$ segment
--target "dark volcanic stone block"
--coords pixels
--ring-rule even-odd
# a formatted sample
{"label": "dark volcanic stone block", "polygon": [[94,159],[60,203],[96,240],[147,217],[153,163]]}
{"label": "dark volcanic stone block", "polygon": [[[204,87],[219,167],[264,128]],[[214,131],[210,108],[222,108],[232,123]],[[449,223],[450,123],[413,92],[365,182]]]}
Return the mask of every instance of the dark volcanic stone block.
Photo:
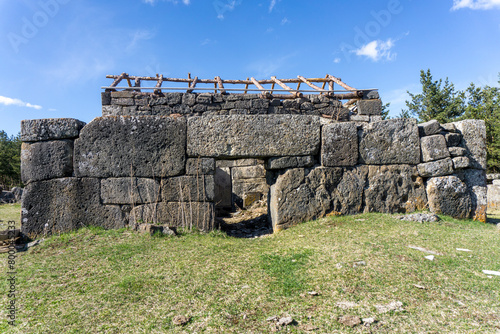
{"label": "dark volcanic stone block", "polygon": [[392,119],[363,125],[362,129],[358,131],[359,141],[359,145],[360,161],[366,164],[382,165],[387,164],[416,164],[420,163],[420,141],[417,124],[415,119]]}
{"label": "dark volcanic stone block", "polygon": [[358,143],[357,126],[353,123],[335,123],[331,124],[325,125],[322,128],[322,136],[321,159],[322,165],[331,167],[342,166],[354,166],[357,164],[358,156]]}
{"label": "dark volcanic stone block", "polygon": [[45,119],[23,120],[21,123],[21,140],[24,142],[30,142],[60,139],[71,139],[79,136],[80,129],[82,129],[85,124],[84,122],[70,118],[53,118],[51,119]]}
{"label": "dark volcanic stone block", "polygon": [[127,218],[125,213],[121,211],[120,206],[100,204],[100,183],[98,179],[90,178],[81,179],[75,178],[62,178],[53,180],[32,182],[25,189],[22,202],[22,232],[33,238],[46,233],[51,234],[59,232],[65,232],[88,226],[100,226],[106,228],[120,228],[125,226]]}
{"label": "dark volcanic stone block", "polygon": [[127,178],[113,178],[103,179],[101,182],[101,199],[104,204],[140,204],[156,202],[161,200],[160,193],[160,187],[158,182],[152,179],[144,178],[129,177]]}
{"label": "dark volcanic stone block", "polygon": [[21,172],[22,180],[25,184],[36,181],[72,176],[73,170],[73,140],[57,140],[55,141],[49,141],[30,143],[23,143],[21,151]]}
{"label": "dark volcanic stone block", "polygon": [[101,117],[94,120],[82,129],[80,138],[75,141],[75,172],[77,176],[96,177],[164,177],[183,174],[185,167],[186,123],[185,118],[175,118],[163,116],[121,116],[119,117]]}
{"label": "dark volcanic stone block", "polygon": [[214,183],[214,175],[201,175],[199,176],[182,176],[163,179],[161,183],[161,195],[163,201],[172,202],[196,202],[213,201],[215,188]]}
{"label": "dark volcanic stone block", "polygon": [[188,120],[188,139],[187,148],[188,156],[195,157],[199,156],[206,157],[266,157],[290,155],[313,155],[318,152],[320,144],[320,122],[318,117],[298,115],[232,115],[227,116],[193,117]]}
{"label": "dark volcanic stone block", "polygon": [[375,99],[371,100],[358,100],[357,105],[358,115],[381,115],[382,105],[382,101],[379,99]]}

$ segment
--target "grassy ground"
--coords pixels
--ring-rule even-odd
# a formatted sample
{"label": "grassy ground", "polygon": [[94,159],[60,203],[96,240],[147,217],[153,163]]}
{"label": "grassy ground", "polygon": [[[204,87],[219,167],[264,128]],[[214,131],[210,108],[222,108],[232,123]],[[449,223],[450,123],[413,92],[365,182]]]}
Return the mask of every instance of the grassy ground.
{"label": "grassy ground", "polygon": [[5,230],[8,226],[8,221],[15,221],[18,228],[20,227],[21,204],[19,203],[15,203],[17,204],[1,204],[0,207],[0,230]]}
{"label": "grassy ground", "polygon": [[[265,319],[274,316],[292,316],[296,323],[281,332],[302,333],[307,325],[316,328],[315,333],[354,333],[363,332],[396,333],[496,333],[500,328],[500,276],[487,277],[481,270],[500,270],[500,229],[491,224],[455,220],[445,217],[438,223],[403,222],[383,214],[364,214],[355,216],[330,217],[306,223],[270,236],[254,239],[229,238],[220,232],[184,234],[178,237],[150,237],[125,230],[109,231],[88,229],[53,237],[24,253],[19,253],[16,262],[18,324],[16,328],[9,327],[6,321],[7,289],[7,254],[0,255],[0,332],[13,333],[204,333],[270,333],[273,324]],[[336,321],[341,315],[356,315],[364,318],[373,317],[378,321],[369,328],[359,325],[351,329]],[[397,301],[403,302],[403,310],[379,313],[375,306]],[[428,254],[408,247],[417,246],[441,253],[433,261],[423,258]],[[185,315],[191,320],[183,327],[173,325],[172,320],[177,315]],[[364,261],[366,265],[354,266],[357,261]],[[466,248],[472,252],[457,251],[456,248]],[[310,296],[310,291],[316,291],[320,295]]]}

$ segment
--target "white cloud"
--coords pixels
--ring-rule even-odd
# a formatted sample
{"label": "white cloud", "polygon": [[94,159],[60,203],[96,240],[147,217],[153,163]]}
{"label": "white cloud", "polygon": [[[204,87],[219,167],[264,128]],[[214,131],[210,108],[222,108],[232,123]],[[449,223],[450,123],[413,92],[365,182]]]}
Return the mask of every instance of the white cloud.
{"label": "white cloud", "polygon": [[277,3],[277,0],[271,0],[271,2],[269,8],[269,13],[271,13]]}
{"label": "white cloud", "polygon": [[336,63],[340,63],[341,62],[341,58],[338,58],[338,57],[334,59],[333,62]]}
{"label": "white cloud", "polygon": [[450,10],[456,10],[464,8],[467,8],[475,10],[486,10],[490,9],[499,8],[500,10],[500,0],[454,0],[453,2],[453,6]]}
{"label": "white cloud", "polygon": [[375,40],[366,44],[362,46],[358,49],[353,51],[359,56],[364,56],[369,58],[376,62],[383,59],[390,61],[395,59],[396,54],[392,53],[391,50],[395,45],[393,39],[388,39],[387,41]]}
{"label": "white cloud", "polygon": [[31,103],[23,102],[22,100],[10,98],[8,97],[0,96],[0,104],[6,105],[7,106],[12,105],[16,106],[32,108],[38,110],[42,109],[42,106],[30,104]]}
{"label": "white cloud", "polygon": [[126,46],[126,49],[129,50],[133,49],[141,40],[148,40],[154,38],[154,33],[151,32],[146,30],[138,30],[130,34],[131,38],[131,39],[130,43]]}
{"label": "white cloud", "polygon": [[291,22],[285,17],[284,17],[281,22],[281,25],[285,25],[286,24]]}

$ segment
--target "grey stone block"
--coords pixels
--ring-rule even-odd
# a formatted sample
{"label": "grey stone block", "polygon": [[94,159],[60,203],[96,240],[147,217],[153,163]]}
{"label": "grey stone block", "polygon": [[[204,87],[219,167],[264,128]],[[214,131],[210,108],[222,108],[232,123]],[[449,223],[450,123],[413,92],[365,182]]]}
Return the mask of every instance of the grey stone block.
{"label": "grey stone block", "polygon": [[462,135],[458,133],[447,133],[445,136],[446,142],[448,147],[453,147],[460,146],[462,139]]}
{"label": "grey stone block", "polygon": [[378,122],[366,124],[358,131],[359,145],[359,161],[366,164],[380,165],[389,164],[418,164],[420,161],[420,139],[418,133],[418,128],[414,119],[391,119]]}
{"label": "grey stone block", "polygon": [[430,211],[437,214],[443,214],[451,216],[455,218],[464,219],[469,218],[471,213],[472,205],[471,199],[466,184],[460,180],[457,176],[453,175],[451,176],[433,177],[428,180],[426,188],[429,207]]}
{"label": "grey stone block", "polygon": [[257,166],[237,167],[232,168],[231,173],[232,171],[232,177],[233,181],[236,179],[244,179],[261,178],[265,178],[266,176],[266,171],[263,165],[255,165]]}
{"label": "grey stone block", "polygon": [[460,169],[469,168],[471,164],[470,165],[470,161],[467,157],[463,156],[459,156],[461,157],[456,157],[452,159],[454,169]]}
{"label": "grey stone block", "polygon": [[73,140],[57,140],[55,141],[48,141],[32,143],[22,143],[21,154],[21,177],[24,184],[36,181],[72,176],[73,170]]}
{"label": "grey stone block", "polygon": [[101,95],[101,105],[103,106],[110,105],[111,103],[111,93],[109,92],[102,92]]}
{"label": "grey stone block", "polygon": [[52,234],[60,232],[66,232],[87,226],[100,226],[108,229],[125,227],[127,218],[126,213],[121,210],[120,206],[100,205],[100,183],[98,179],[90,178],[81,179],[75,178],[61,178],[52,180],[32,182],[24,190],[22,209],[22,232],[33,239],[45,233]]}
{"label": "grey stone block", "polygon": [[444,159],[426,163],[422,163],[417,166],[418,170],[420,176],[425,177],[433,177],[440,176],[449,175],[453,173],[453,164],[451,158],[446,158]]}
{"label": "grey stone block", "polygon": [[134,98],[114,98],[112,94],[111,103],[112,105],[131,106],[135,105],[135,103]]}
{"label": "grey stone block", "polygon": [[270,100],[261,98],[259,99],[252,100],[251,107],[253,109],[268,109],[270,104]]}
{"label": "grey stone block", "polygon": [[380,97],[378,91],[374,90],[370,90],[372,91],[363,91],[363,99],[379,99]]}
{"label": "grey stone block", "polygon": [[74,167],[77,176],[94,177],[163,177],[179,175],[185,172],[186,121],[184,118],[178,118],[154,116],[121,116],[119,117],[106,117],[96,118],[83,129],[79,138],[75,142]]}
{"label": "grey stone block", "polygon": [[365,201],[365,212],[400,213],[412,212],[418,210],[422,210],[426,208],[427,200],[423,178],[419,177],[416,167],[407,165],[390,165],[388,166],[369,166],[369,170],[367,186],[364,193]]}
{"label": "grey stone block", "polygon": [[455,133],[458,132],[458,131],[455,126],[454,123],[448,123],[444,124],[441,124],[441,126],[444,131],[451,132]]}
{"label": "grey stone block", "polygon": [[188,137],[187,150],[188,156],[195,157],[199,156],[220,158],[231,157],[267,157],[289,155],[313,155],[318,152],[320,139],[320,122],[318,118],[313,116],[275,115],[233,115],[226,117],[221,116],[201,117],[193,117],[188,119]]}
{"label": "grey stone block", "polygon": [[196,103],[207,104],[213,103],[212,102],[212,95],[208,93],[201,93],[203,94],[199,94],[196,98]]}
{"label": "grey stone block", "polygon": [[382,101],[379,99],[374,99],[372,100],[359,100],[357,103],[357,110],[359,115],[381,115],[382,105]]}
{"label": "grey stone block", "polygon": [[430,120],[430,121],[419,124],[418,125],[419,129],[419,133],[421,137],[439,134],[441,130],[441,126],[439,122],[436,120]]}
{"label": "grey stone block", "polygon": [[101,182],[101,199],[104,204],[140,204],[157,202],[161,200],[159,183],[153,179],[143,178],[130,177],[126,178],[113,178],[103,179]]}
{"label": "grey stone block", "polygon": [[124,91],[120,91],[110,92],[112,98],[133,98],[136,94],[137,93],[129,90],[122,90]]}
{"label": "grey stone block", "polygon": [[260,159],[236,159],[232,160],[216,160],[216,164],[217,168],[230,167],[254,166],[260,164],[264,164],[264,160]]}
{"label": "grey stone block", "polygon": [[366,115],[358,115],[354,114],[356,115],[350,115],[350,120],[354,122],[369,122],[370,120],[370,116]]}
{"label": "grey stone block", "polygon": [[155,204],[146,204],[134,207],[130,214],[129,224],[133,225],[138,222],[161,224],[171,227],[187,228],[189,229],[194,227],[203,231],[208,231],[215,228],[214,213],[214,207],[213,203],[207,202],[162,202]]}
{"label": "grey stone block", "polygon": [[457,172],[457,175],[467,186],[471,200],[471,219],[479,221],[485,223],[487,222],[487,185],[486,174],[485,170],[479,169],[464,169]]}
{"label": "grey stone block", "polygon": [[383,116],[370,116],[370,122],[378,122],[383,120],[382,117]]}
{"label": "grey stone block", "polygon": [[102,116],[115,116],[122,115],[124,114],[122,106],[114,105],[103,105],[102,108]]}
{"label": "grey stone block", "polygon": [[214,183],[214,175],[201,175],[199,176],[182,176],[162,179],[161,184],[161,196],[163,201],[170,202],[198,202],[213,201],[215,188]]}
{"label": "grey stone block", "polygon": [[267,161],[266,165],[266,169],[271,170],[283,169],[292,168],[298,168],[309,167],[313,166],[315,161],[313,156],[300,156],[296,157],[295,156],[291,157],[279,157],[271,158]]}
{"label": "grey stone block", "polygon": [[196,94],[188,93],[184,93],[182,97],[182,104],[189,106],[194,106],[196,103]]}
{"label": "grey stone block", "polygon": [[331,167],[344,166],[354,166],[357,164],[358,156],[358,141],[357,126],[353,123],[333,123],[335,124],[323,125],[322,130],[321,162],[323,166]]}
{"label": "grey stone block", "polygon": [[232,186],[232,199],[234,204],[241,208],[244,207],[244,200],[248,193],[257,193],[261,194],[260,199],[267,200],[269,190],[269,186],[267,183],[265,178],[243,179],[233,179]]}
{"label": "grey stone block", "polygon": [[478,169],[486,169],[487,165],[486,164],[487,155],[486,146],[486,131],[485,122],[482,120],[466,120],[454,123],[457,129],[459,130],[463,137],[461,146],[467,148],[467,156],[471,162],[472,167]]}
{"label": "grey stone block", "polygon": [[455,157],[464,156],[466,155],[467,151],[465,148],[459,147],[449,147],[448,149],[450,153],[451,157]]}
{"label": "grey stone block", "polygon": [[213,175],[215,172],[215,160],[212,158],[189,158],[186,162],[186,175]]}
{"label": "grey stone block", "polygon": [[85,123],[76,119],[68,118],[53,118],[51,119],[43,119],[25,120],[21,121],[21,140],[24,142],[31,142],[61,139],[70,139],[78,137],[80,130],[84,127]]}
{"label": "grey stone block", "polygon": [[421,142],[422,162],[428,162],[438,160],[449,157],[450,155],[449,151],[447,147],[445,138],[441,135],[434,135],[421,138]]}

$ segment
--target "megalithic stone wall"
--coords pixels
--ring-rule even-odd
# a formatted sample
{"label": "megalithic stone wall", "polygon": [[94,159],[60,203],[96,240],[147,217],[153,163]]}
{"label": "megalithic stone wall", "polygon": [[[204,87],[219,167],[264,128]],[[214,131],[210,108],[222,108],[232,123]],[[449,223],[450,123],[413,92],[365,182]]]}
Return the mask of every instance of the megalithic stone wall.
{"label": "megalithic stone wall", "polygon": [[[275,230],[332,213],[349,214],[364,212],[409,212],[427,208],[434,212],[462,218],[486,219],[486,163],[485,126],[483,121],[472,120],[443,124],[433,121],[418,125],[414,119],[380,120],[380,99],[359,101],[356,114],[344,108],[338,102],[322,95],[288,100],[265,100],[253,95],[186,94],[179,93],[152,94],[129,92],[103,93],[103,115],[88,124],[72,119],[47,119],[22,121],[22,177],[26,187],[23,197],[22,214],[22,231],[30,236],[66,231],[90,225],[112,228],[124,227],[142,221],[210,230],[217,227],[214,219],[218,184],[215,175],[216,168],[226,168],[239,188],[235,190],[242,199],[246,190],[267,191],[268,213]],[[254,162],[247,168],[237,159]]]}

